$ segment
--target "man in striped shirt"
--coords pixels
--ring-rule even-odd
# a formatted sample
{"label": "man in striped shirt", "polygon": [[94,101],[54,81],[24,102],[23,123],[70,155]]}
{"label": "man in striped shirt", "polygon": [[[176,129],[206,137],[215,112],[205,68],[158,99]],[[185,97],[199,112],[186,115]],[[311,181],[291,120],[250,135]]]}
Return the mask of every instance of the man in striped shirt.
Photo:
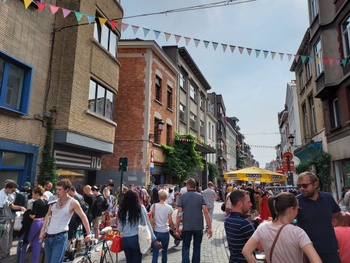
{"label": "man in striped shirt", "polygon": [[254,232],[254,227],[245,217],[252,205],[249,194],[249,192],[238,189],[239,190],[233,190],[229,196],[232,206],[230,214],[225,220],[224,225],[230,252],[230,258],[229,263],[245,263],[247,262],[241,252],[245,244]]}

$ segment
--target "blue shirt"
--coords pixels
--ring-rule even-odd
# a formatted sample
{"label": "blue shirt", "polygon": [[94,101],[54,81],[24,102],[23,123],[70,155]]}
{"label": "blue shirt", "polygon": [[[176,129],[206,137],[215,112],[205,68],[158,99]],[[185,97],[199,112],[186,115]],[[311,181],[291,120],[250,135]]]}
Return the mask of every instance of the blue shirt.
{"label": "blue shirt", "polygon": [[230,253],[230,258],[229,263],[246,263],[246,260],[242,254],[242,250],[248,239],[252,236],[254,232],[254,228],[252,224],[247,220],[243,214],[236,212],[230,212],[230,214],[225,220],[224,225]]}
{"label": "blue shirt", "polygon": [[315,201],[301,195],[298,195],[297,198],[299,201],[299,206],[301,209],[298,214],[297,219],[297,225],[303,229],[307,234],[310,238],[315,248],[318,253],[336,253],[338,250],[338,246],[333,226],[332,225],[332,218],[333,214],[341,211],[334,199],[333,196],[328,193],[319,191],[319,196]]}

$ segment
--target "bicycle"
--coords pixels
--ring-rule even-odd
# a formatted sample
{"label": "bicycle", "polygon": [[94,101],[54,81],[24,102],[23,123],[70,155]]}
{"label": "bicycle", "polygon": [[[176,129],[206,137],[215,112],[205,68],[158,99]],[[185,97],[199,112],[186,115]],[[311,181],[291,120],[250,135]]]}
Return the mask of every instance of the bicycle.
{"label": "bicycle", "polygon": [[113,256],[112,252],[110,251],[110,247],[112,244],[112,240],[108,240],[104,239],[94,244],[91,242],[88,244],[86,244],[85,251],[82,253],[77,253],[78,256],[74,259],[74,263],[114,263],[118,262],[114,258],[117,256]]}

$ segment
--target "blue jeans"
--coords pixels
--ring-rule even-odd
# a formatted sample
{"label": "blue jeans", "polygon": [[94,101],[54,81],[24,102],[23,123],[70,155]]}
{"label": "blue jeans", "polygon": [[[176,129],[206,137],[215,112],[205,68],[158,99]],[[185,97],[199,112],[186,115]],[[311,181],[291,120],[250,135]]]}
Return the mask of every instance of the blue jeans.
{"label": "blue jeans", "polygon": [[[154,231],[154,233],[158,241],[161,242],[163,251],[162,252],[162,263],[167,263],[167,254],[169,243],[170,235],[169,231],[167,232],[158,232]],[[152,254],[152,263],[156,263],[158,262],[159,250],[154,244],[152,241],[153,256]]]}
{"label": "blue jeans", "polygon": [[190,246],[192,238],[193,236],[193,248],[192,263],[200,263],[201,244],[202,242],[203,234],[203,230],[193,230],[191,231],[183,231],[182,234],[183,241],[182,252],[182,263],[188,263],[190,262],[189,255]]}
{"label": "blue jeans", "polygon": [[63,233],[65,234],[61,234],[54,237],[47,237],[46,236],[44,249],[45,253],[45,262],[48,263],[62,263],[64,259],[65,251],[67,250],[68,246],[68,233]]}
{"label": "blue jeans", "polygon": [[122,240],[122,247],[124,251],[127,263],[141,263],[142,261],[142,254],[141,254],[138,242],[138,235],[133,235],[135,236],[123,237]]}

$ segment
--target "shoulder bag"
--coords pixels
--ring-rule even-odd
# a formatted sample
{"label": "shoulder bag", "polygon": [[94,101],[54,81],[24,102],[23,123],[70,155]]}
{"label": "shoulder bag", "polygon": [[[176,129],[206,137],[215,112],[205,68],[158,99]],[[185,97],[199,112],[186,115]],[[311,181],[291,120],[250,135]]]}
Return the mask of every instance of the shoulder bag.
{"label": "shoulder bag", "polygon": [[140,249],[140,252],[143,254],[147,253],[151,246],[151,233],[149,228],[147,224],[147,220],[142,209],[142,207],[140,213],[141,213],[140,218],[140,223],[138,227],[138,241]]}
{"label": "shoulder bag", "polygon": [[277,240],[282,230],[287,224],[283,225],[282,225],[278,231],[276,236],[271,247],[269,258],[270,259],[270,263],[272,263],[272,256]]}

